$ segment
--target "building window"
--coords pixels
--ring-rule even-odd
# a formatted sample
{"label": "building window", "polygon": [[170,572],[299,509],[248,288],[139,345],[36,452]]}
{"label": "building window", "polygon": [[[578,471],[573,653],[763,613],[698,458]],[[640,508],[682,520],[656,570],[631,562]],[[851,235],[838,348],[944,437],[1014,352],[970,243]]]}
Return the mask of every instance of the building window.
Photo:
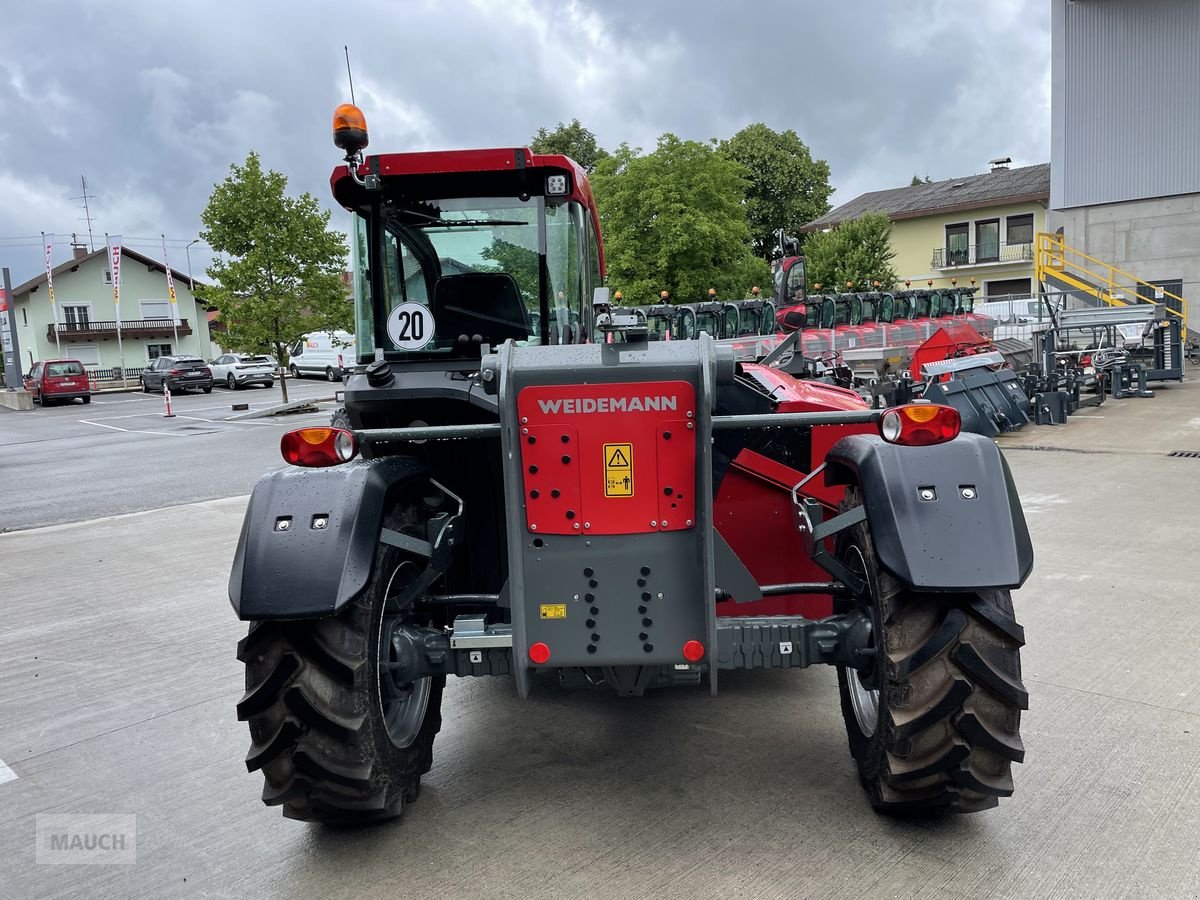
{"label": "building window", "polygon": [[976,222],[976,262],[982,263],[987,262],[995,262],[999,260],[999,219]]}
{"label": "building window", "polygon": [[169,320],[171,317],[169,304],[169,300],[140,300],[140,307],[143,320]]}
{"label": "building window", "polygon": [[100,366],[100,358],[98,345],[93,345],[75,344],[71,346],[70,356],[78,360],[86,367],[90,367],[95,368]]}
{"label": "building window", "polygon": [[1010,246],[1033,243],[1034,233],[1034,218],[1032,214],[1009,216],[1006,223],[1007,231],[1006,244]]}
{"label": "building window", "polygon": [[168,356],[172,355],[172,348],[170,343],[154,343],[146,345],[148,359],[153,360],[163,356]]}
{"label": "building window", "polygon": [[77,328],[86,328],[90,321],[90,307],[85,305],[63,305],[62,309],[65,321],[68,327]]}
{"label": "building window", "polygon": [[969,223],[960,223],[946,226],[946,265],[966,265],[969,261]]}

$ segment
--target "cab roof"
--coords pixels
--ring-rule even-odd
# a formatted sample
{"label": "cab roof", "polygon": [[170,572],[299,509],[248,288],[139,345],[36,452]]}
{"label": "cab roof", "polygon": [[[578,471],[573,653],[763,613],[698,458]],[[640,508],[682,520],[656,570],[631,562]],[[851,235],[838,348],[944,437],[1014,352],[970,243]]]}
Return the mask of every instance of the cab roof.
{"label": "cab roof", "polygon": [[[411,183],[415,186],[425,179],[443,189],[435,192],[445,196],[472,196],[478,192],[469,177],[448,179],[444,176],[481,176],[474,181],[503,186],[510,175],[513,194],[517,194],[524,181],[536,172],[540,177],[547,170],[556,170],[569,175],[568,196],[584,205],[594,213],[594,198],[585,170],[569,157],[558,154],[535,154],[528,148],[490,148],[484,149],[384,154],[366,157],[358,171],[361,176],[376,174],[383,177],[386,191],[390,181]],[[352,211],[367,205],[371,193],[350,178],[348,166],[344,164],[335,168],[331,176],[331,186],[335,199],[343,206]],[[542,185],[530,182],[528,193],[542,194]],[[444,190],[446,184],[461,185],[452,195]]]}

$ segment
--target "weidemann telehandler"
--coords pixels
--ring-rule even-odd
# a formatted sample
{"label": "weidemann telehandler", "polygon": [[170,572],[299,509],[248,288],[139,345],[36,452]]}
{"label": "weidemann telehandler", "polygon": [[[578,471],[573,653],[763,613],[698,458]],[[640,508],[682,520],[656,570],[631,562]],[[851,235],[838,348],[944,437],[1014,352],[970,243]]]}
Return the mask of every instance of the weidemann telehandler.
{"label": "weidemann telehandler", "polygon": [[637,697],[650,688],[706,684],[715,695],[722,670],[834,665],[851,752],[871,803],[885,813],[926,815],[982,810],[1012,793],[1011,764],[1024,758],[1018,723],[1028,701],[1018,662],[1023,636],[1009,596],[1031,573],[1033,550],[1010,472],[993,441],[960,432],[954,409],[921,403],[873,411],[851,390],[790,377],[770,364],[739,364],[705,333],[695,340],[648,341],[644,324],[608,309],[599,219],[585,172],[570,159],[520,148],[369,156],[363,113],[348,104],[334,114],[335,141],[347,157],[331,178],[334,197],[352,213],[358,364],[344,386],[349,428],[304,428],[283,436],[281,450],[293,467],[263,476],[249,502],[229,582],[233,608],[251,627],[238,649],[248,689],[236,709],[253,736],[246,764],[266,777],[263,799],[293,818],[342,824],[399,816],[430,768],[446,676],[508,675],[522,697],[544,673]]}

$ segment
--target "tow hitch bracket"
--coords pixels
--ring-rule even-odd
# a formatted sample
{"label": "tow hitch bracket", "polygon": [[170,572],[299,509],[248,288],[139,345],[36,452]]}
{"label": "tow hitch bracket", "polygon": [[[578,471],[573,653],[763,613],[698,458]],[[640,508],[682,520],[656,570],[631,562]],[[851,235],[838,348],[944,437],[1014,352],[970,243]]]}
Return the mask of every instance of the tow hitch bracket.
{"label": "tow hitch bracket", "polygon": [[841,513],[828,521],[824,521],[824,508],[820,501],[799,494],[801,487],[824,466],[817,469],[794,487],[792,493],[796,528],[803,535],[807,545],[810,559],[844,586],[847,592],[855,596],[861,596],[866,590],[866,583],[826,550],[825,541],[846,529],[866,520],[868,514],[862,505]]}

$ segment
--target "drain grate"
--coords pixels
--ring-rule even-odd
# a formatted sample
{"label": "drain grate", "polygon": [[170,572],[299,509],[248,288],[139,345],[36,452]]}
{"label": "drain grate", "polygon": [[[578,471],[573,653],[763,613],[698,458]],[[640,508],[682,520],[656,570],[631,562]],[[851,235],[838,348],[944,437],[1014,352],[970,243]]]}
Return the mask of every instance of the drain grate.
{"label": "drain grate", "polygon": [[1166,454],[1170,457],[1175,458],[1189,458],[1200,459],[1200,451],[1188,450],[1176,450]]}

